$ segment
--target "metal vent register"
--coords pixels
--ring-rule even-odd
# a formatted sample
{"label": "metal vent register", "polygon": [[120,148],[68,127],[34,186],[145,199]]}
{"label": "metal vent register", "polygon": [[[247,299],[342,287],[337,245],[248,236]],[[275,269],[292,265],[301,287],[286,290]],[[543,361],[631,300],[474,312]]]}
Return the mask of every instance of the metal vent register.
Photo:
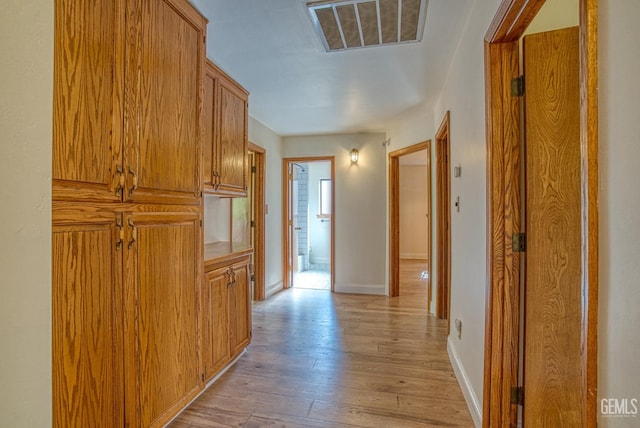
{"label": "metal vent register", "polygon": [[317,1],[306,3],[314,24],[321,37],[326,51],[336,51],[366,47],[402,43],[416,42],[422,39],[426,12],[427,0],[348,0],[344,1]]}

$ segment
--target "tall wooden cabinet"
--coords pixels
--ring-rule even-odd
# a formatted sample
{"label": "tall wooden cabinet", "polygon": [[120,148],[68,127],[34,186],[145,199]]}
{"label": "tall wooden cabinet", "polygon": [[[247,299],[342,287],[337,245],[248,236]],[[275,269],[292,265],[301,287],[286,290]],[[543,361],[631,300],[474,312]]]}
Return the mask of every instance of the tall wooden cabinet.
{"label": "tall wooden cabinet", "polygon": [[201,112],[206,22],[185,0],[99,0],[95,1],[55,0],[55,20],[53,179],[53,402],[55,427],[112,426],[161,427],[202,388],[199,348],[199,300],[202,277],[201,180],[202,134]]}
{"label": "tall wooden cabinet", "polygon": [[204,81],[204,126],[205,130],[203,175],[205,190],[210,193],[226,196],[247,196],[248,148],[248,92],[213,63],[207,59]]}

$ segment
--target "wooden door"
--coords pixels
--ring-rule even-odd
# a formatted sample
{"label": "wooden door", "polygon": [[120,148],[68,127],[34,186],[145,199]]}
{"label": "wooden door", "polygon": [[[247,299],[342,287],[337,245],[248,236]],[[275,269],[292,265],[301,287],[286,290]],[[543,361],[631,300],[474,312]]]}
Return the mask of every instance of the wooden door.
{"label": "wooden door", "polygon": [[127,415],[132,426],[148,427],[161,426],[199,392],[201,378],[199,365],[198,340],[198,312],[201,269],[199,213],[155,213],[132,213],[125,216],[126,316],[127,335],[126,340]]}
{"label": "wooden door", "polygon": [[241,262],[234,264],[232,268],[232,284],[229,288],[230,321],[231,355],[235,356],[250,343],[252,332],[251,319],[250,280],[249,259],[247,258]]}
{"label": "wooden door", "polygon": [[122,126],[124,78],[124,36],[126,32],[124,16],[124,1],[100,0],[92,2],[79,2],[75,0],[56,0],[55,4],[53,144],[53,199],[108,201],[117,201],[121,199],[122,141],[123,130]]}
{"label": "wooden door", "polygon": [[524,38],[526,162],[526,232],[527,237],[525,298],[524,417],[525,427],[582,427],[584,415],[581,364],[581,220],[579,112],[580,108],[579,86],[578,27],[531,35]]}
{"label": "wooden door", "polygon": [[126,133],[125,173],[126,179],[125,199],[129,201],[171,203],[198,203],[201,188],[202,138],[201,103],[205,49],[204,45],[206,22],[185,0],[140,0],[128,2],[128,21],[139,25],[136,32],[131,30],[127,53],[127,92],[125,125]]}
{"label": "wooden door", "polygon": [[231,283],[231,277],[228,267],[223,267],[206,273],[203,296],[203,362],[206,382],[210,379],[230,360],[228,289]]}
{"label": "wooden door", "polygon": [[216,188],[218,192],[246,197],[248,164],[247,160],[248,146],[248,115],[247,94],[233,82],[224,76],[219,76],[216,96],[218,100],[220,119],[218,130],[218,141],[215,161],[217,162],[218,182]]}
{"label": "wooden door", "polygon": [[53,427],[112,427],[123,426],[124,420],[123,335],[122,307],[122,247],[120,243],[120,216],[113,213],[87,214],[78,209],[63,210],[53,209],[52,268],[53,416]]}

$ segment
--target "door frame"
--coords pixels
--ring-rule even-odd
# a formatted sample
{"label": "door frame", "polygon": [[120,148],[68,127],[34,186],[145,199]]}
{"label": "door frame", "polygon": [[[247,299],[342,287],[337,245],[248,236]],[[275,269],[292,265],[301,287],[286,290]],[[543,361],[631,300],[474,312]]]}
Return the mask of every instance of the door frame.
{"label": "door frame", "polygon": [[248,145],[248,150],[254,153],[254,160],[256,169],[254,187],[252,195],[253,199],[253,208],[254,232],[254,265],[253,269],[254,281],[254,300],[259,301],[265,300],[266,295],[265,284],[266,267],[265,248],[265,185],[266,163],[266,150],[250,141]]}
{"label": "door frame", "polygon": [[429,214],[428,223],[429,237],[427,249],[427,270],[429,273],[429,277],[427,281],[427,309],[430,309],[432,296],[431,289],[431,251],[432,246],[431,231],[431,207],[432,203],[431,198],[431,140],[427,140],[389,153],[389,181],[390,185],[389,194],[389,214],[390,218],[389,245],[389,297],[396,297],[400,295],[400,180],[400,166],[399,161],[402,156],[425,150],[427,150],[427,157],[428,169],[427,180],[428,202],[427,200]]}
{"label": "door frame", "polygon": [[[485,36],[485,83],[487,162],[487,267],[483,415],[483,427],[515,426],[517,419],[517,406],[510,403],[511,388],[518,385],[518,342],[520,315],[520,256],[512,250],[512,234],[521,231],[521,181],[520,110],[518,98],[511,96],[511,79],[519,75],[519,39],[546,0],[503,0]],[[598,0],[580,0],[580,106],[582,245],[582,274],[581,285],[583,298],[581,335],[583,352],[582,367],[582,393],[587,427],[597,427],[597,311],[598,289],[598,111],[597,98],[598,76],[597,51],[597,24]]]}
{"label": "door frame", "polygon": [[336,191],[335,172],[335,156],[319,156],[317,157],[295,157],[283,158],[282,180],[283,210],[282,216],[283,246],[283,289],[291,288],[292,284],[290,282],[290,273],[292,269],[292,263],[290,258],[292,233],[292,229],[293,225],[289,223],[288,217],[290,209],[291,188],[289,184],[292,178],[289,172],[294,163],[308,163],[322,161],[329,162],[330,166],[332,187],[331,196],[330,249],[330,280],[331,292],[335,292],[335,222],[336,216],[335,195]]}
{"label": "door frame", "polygon": [[451,275],[451,189],[450,148],[450,112],[447,111],[435,136],[436,144],[435,148],[436,154],[436,260],[438,267],[436,274],[436,316],[440,319],[447,319],[447,335],[449,334],[450,328]]}

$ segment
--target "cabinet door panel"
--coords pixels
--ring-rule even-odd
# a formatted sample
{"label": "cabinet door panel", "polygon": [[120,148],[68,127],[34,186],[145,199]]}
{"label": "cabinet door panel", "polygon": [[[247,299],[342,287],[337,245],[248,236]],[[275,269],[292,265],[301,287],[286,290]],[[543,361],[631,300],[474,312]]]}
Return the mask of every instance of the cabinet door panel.
{"label": "cabinet door panel", "polygon": [[214,376],[230,359],[229,331],[228,298],[229,277],[227,268],[221,268],[207,273],[205,276],[205,290],[203,294],[203,314],[204,318],[203,327],[204,331],[203,346],[204,350],[203,361],[205,368],[205,377],[207,381]]}
{"label": "cabinet door panel", "polygon": [[127,238],[126,253],[127,279],[126,285],[128,306],[132,311],[127,313],[127,377],[129,396],[132,401],[127,403],[128,414],[138,416],[133,426],[161,426],[192,398],[201,388],[198,349],[198,310],[200,283],[200,238],[199,215],[194,213],[175,214],[165,213],[145,213],[126,216]]}
{"label": "cabinet door panel", "polygon": [[220,79],[218,99],[219,97],[221,121],[219,129],[219,152],[218,167],[220,176],[218,188],[222,192],[226,192],[242,194],[246,194],[247,186],[247,153],[248,149],[247,138],[247,119],[246,115],[247,109],[246,99],[242,96],[228,83],[224,79]]}
{"label": "cabinet door panel", "polygon": [[230,296],[229,301],[232,308],[230,311],[231,327],[230,331],[231,339],[232,357],[235,356],[250,343],[252,333],[251,328],[251,321],[250,278],[248,259],[233,266],[235,274],[235,283],[229,289]]}
{"label": "cabinet door panel", "polygon": [[201,175],[200,171],[202,136],[201,111],[201,87],[203,75],[205,20],[178,0],[140,0],[138,10],[132,6],[131,19],[140,19],[140,41],[134,40],[127,59],[129,69],[140,71],[127,76],[132,92],[127,94],[127,152],[126,157],[127,199],[142,202],[188,203],[197,202],[201,189]]}
{"label": "cabinet door panel", "polygon": [[75,0],[56,0],[55,5],[53,158],[53,200],[73,199],[113,201],[122,199],[116,192],[122,160],[122,129],[124,74],[123,59],[125,30],[123,0],[97,0],[93,2],[79,2]]}
{"label": "cabinet door panel", "polygon": [[122,426],[124,419],[124,398],[122,356],[123,348],[122,323],[122,250],[115,250],[119,237],[115,214],[95,215],[77,215],[73,218],[59,216],[54,210],[54,218],[52,242],[53,260],[52,266],[53,374],[53,427],[111,427]]}
{"label": "cabinet door panel", "polygon": [[214,184],[213,169],[214,126],[215,121],[215,117],[217,110],[215,101],[215,95],[216,79],[215,75],[210,72],[208,66],[204,78],[203,120],[204,131],[203,154],[204,152],[203,173],[203,183],[205,187],[212,189]]}

